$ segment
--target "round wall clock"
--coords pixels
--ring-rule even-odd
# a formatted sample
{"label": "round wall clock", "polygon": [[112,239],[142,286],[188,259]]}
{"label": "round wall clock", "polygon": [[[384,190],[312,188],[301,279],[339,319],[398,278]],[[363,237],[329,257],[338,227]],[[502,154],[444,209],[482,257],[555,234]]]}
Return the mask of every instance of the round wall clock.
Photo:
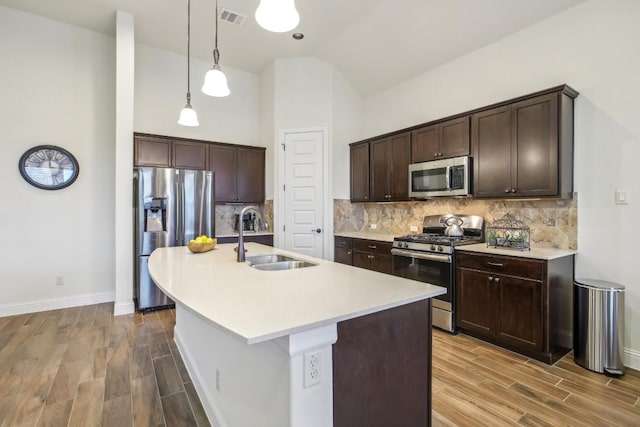
{"label": "round wall clock", "polygon": [[70,185],[77,179],[79,172],[79,164],[75,157],[68,151],[60,147],[49,145],[40,145],[32,148],[26,151],[21,157],[19,163],[19,169],[21,174],[26,181],[32,185],[39,188],[49,190],[56,190],[64,188]]}

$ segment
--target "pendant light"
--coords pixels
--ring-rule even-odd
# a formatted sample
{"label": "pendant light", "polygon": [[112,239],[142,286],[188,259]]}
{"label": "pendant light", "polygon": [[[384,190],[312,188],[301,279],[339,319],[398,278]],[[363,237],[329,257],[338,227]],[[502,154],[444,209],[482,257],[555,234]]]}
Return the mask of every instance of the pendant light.
{"label": "pendant light", "polygon": [[259,25],[269,31],[276,32],[286,32],[294,29],[298,25],[300,18],[298,13],[295,7],[294,0],[261,0],[259,5],[255,13],[255,18]]}
{"label": "pendant light", "polygon": [[192,107],[190,102],[191,98],[190,89],[190,0],[188,0],[188,20],[187,49],[187,94],[186,96],[187,102],[184,108],[181,110],[178,122],[178,124],[185,126],[199,126],[199,124],[196,111]]}
{"label": "pendant light", "polygon": [[216,0],[215,5],[215,41],[213,53],[214,63],[213,68],[206,73],[204,83],[201,89],[206,95],[217,97],[224,97],[229,95],[230,91],[228,87],[227,79],[225,75],[221,70],[218,64],[219,59],[218,40],[218,22],[219,18],[218,11],[218,2]]}

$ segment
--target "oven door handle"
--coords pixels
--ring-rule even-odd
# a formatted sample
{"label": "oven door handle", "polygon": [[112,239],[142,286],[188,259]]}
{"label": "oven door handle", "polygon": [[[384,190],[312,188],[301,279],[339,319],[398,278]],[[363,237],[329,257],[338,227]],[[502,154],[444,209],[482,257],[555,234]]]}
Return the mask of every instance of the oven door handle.
{"label": "oven door handle", "polygon": [[407,257],[427,260],[446,263],[451,263],[451,256],[447,255],[430,254],[418,252],[406,251],[395,248],[391,250],[392,255]]}

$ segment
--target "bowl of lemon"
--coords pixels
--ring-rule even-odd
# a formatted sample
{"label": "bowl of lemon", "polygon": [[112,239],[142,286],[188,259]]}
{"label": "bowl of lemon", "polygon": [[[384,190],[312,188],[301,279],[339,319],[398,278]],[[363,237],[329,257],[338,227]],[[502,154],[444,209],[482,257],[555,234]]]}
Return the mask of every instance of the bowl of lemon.
{"label": "bowl of lemon", "polygon": [[205,235],[201,235],[190,241],[187,246],[189,250],[193,253],[200,253],[209,251],[215,248],[217,241],[217,239],[209,237]]}

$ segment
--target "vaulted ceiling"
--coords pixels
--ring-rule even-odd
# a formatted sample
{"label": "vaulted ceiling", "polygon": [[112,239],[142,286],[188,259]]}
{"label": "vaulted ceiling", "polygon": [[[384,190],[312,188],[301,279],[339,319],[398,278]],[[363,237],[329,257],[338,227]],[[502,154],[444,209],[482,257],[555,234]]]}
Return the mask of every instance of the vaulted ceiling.
{"label": "vaulted ceiling", "polygon": [[[580,3],[585,0],[295,0],[301,18],[300,25],[293,31],[305,34],[304,40],[294,40],[291,33],[271,33],[258,26],[253,16],[260,0],[219,0],[219,9],[226,9],[247,16],[241,27],[221,21],[219,27],[220,65],[258,73],[274,59],[301,56],[315,56],[333,64],[364,98],[479,48]],[[122,10],[133,14],[136,42],[186,55],[187,0],[0,0],[1,5],[108,34],[115,34],[115,10]],[[207,61],[212,61],[215,0],[192,0],[192,55]]]}

